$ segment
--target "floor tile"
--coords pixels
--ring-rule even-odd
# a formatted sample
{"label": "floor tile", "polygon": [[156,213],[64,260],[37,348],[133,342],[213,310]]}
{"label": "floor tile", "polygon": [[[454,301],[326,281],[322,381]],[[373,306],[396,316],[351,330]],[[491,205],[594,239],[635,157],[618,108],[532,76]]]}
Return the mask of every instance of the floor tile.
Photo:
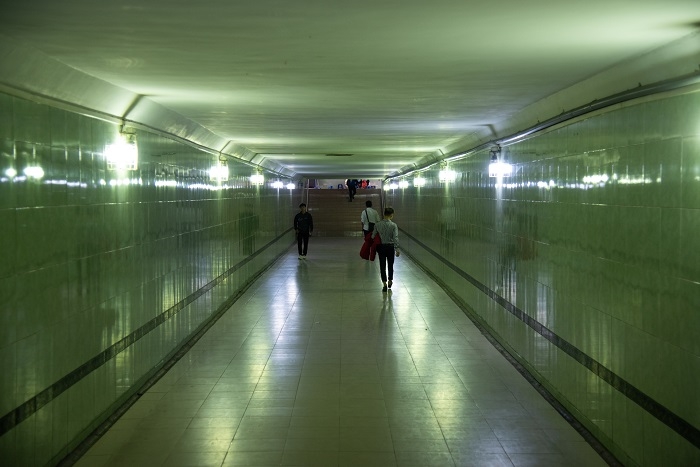
{"label": "floor tile", "polygon": [[522,378],[451,300],[424,272],[403,255],[395,264],[396,282],[390,293],[382,293],[377,264],[359,259],[356,238],[311,238],[309,260],[301,263],[291,251],[266,270],[173,368],[148,390],[101,439],[97,441],[77,465],[114,466],[196,465],[237,466],[490,466],[605,465],[601,458],[565,420]]}

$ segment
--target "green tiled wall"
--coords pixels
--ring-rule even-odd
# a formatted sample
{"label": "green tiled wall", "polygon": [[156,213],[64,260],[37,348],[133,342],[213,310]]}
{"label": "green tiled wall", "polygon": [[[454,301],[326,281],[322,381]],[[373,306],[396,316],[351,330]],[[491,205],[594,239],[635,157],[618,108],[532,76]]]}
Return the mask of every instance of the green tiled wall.
{"label": "green tiled wall", "polygon": [[[293,236],[288,231],[298,203],[294,192],[250,185],[251,167],[230,160],[230,179],[224,189],[213,189],[207,172],[219,157],[141,130],[138,134],[139,170],[122,173],[108,170],[103,154],[105,145],[115,139],[119,127],[107,122],[0,94],[0,242],[3,246],[0,279],[0,416],[6,415],[103,351],[234,267],[238,268],[222,282],[184,307],[177,314],[72,386],[0,437],[0,457],[11,465],[44,465],[59,457],[117,401],[134,391],[135,386],[212,315],[214,311],[290,245]],[[41,166],[45,175],[39,179],[24,177],[24,168]]]}
{"label": "green tiled wall", "polygon": [[[499,180],[488,177],[489,151],[449,164],[457,176],[455,183],[439,183],[437,167],[424,170],[425,186],[387,191],[387,203],[396,209],[395,221],[412,239],[401,239],[405,249],[447,284],[503,342],[578,418],[622,460],[632,465],[700,465],[700,451],[684,438],[517,319],[444,263],[450,263],[488,288],[697,429],[700,425],[700,228],[700,91],[691,90],[629,102],[572,121],[501,149],[514,168],[514,176]],[[438,260],[423,245],[438,255]]]}

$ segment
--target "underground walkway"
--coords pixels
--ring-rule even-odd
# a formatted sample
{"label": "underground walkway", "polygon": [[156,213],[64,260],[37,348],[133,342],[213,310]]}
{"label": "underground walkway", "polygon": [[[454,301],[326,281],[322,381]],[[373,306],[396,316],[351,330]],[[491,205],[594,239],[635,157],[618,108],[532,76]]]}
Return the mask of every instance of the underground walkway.
{"label": "underground walkway", "polygon": [[393,290],[382,294],[377,264],[359,258],[360,238],[311,237],[307,261],[297,260],[296,245],[265,272],[162,379],[144,394],[78,462],[78,466],[390,466],[607,466],[593,449],[523,377],[513,366],[497,351],[437,284],[405,256],[397,258]]}

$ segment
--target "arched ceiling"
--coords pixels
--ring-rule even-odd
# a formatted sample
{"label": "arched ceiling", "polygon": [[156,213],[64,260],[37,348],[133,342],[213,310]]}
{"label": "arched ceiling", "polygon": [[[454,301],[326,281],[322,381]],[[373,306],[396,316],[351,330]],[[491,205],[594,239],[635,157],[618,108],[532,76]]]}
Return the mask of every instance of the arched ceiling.
{"label": "arched ceiling", "polygon": [[[259,163],[271,162],[293,174],[316,178],[355,177],[377,179],[419,163],[435,154],[448,154],[489,133],[488,128],[517,114],[527,107],[621,63],[695,33],[700,15],[698,0],[589,0],[585,1],[505,0],[486,1],[426,0],[378,1],[290,0],[149,0],[112,2],[91,0],[23,1],[5,5],[0,16],[0,35],[65,66],[156,104],[207,130]],[[44,80],[56,95],[62,87],[77,86],[76,80],[49,74]],[[0,82],[7,82],[26,55],[0,66]],[[40,62],[25,70],[25,76],[48,68]]]}

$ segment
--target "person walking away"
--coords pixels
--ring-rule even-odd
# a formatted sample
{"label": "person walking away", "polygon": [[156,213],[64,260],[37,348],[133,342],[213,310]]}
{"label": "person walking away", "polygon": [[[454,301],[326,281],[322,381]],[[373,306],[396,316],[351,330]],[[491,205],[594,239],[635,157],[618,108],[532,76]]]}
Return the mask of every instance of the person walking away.
{"label": "person walking away", "polygon": [[372,208],[372,200],[367,200],[365,204],[366,208],[362,211],[361,218],[363,234],[363,237],[366,237],[368,233],[373,231],[375,224],[379,222],[380,218],[379,214],[376,210]]}
{"label": "person walking away", "polygon": [[381,244],[377,245],[376,250],[380,260],[380,274],[383,285],[382,291],[385,292],[392,287],[393,281],[393,273],[394,257],[400,257],[398,233],[398,226],[393,222],[394,212],[394,208],[388,207],[384,210],[384,217],[374,227],[374,231],[370,234],[373,240],[378,234],[381,240]]}
{"label": "person walking away", "polygon": [[352,202],[357,191],[357,187],[358,181],[357,179],[348,179],[348,185],[349,201]]}
{"label": "person walking away", "polygon": [[299,259],[301,260],[305,260],[307,255],[309,239],[310,235],[313,230],[313,220],[311,214],[307,211],[307,207],[305,203],[299,204],[300,212],[295,215],[293,225],[297,239]]}

